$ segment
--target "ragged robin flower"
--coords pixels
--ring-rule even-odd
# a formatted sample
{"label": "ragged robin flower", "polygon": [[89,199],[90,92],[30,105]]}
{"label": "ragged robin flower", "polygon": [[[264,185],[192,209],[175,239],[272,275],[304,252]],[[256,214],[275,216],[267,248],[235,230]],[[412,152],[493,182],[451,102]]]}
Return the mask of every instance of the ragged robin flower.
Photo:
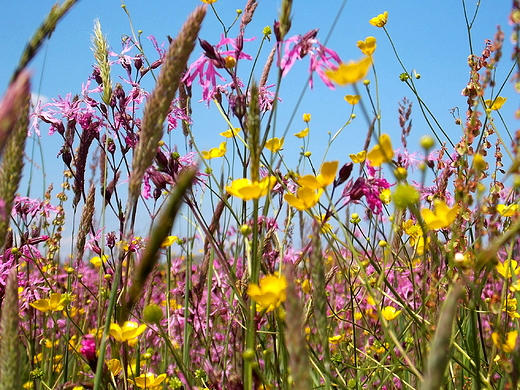
{"label": "ragged robin flower", "polygon": [[247,293],[257,305],[257,311],[263,311],[270,312],[279,307],[286,299],[286,294],[287,282],[284,276],[272,275],[268,275],[259,280],[259,284],[252,283],[249,285]]}
{"label": "ragged robin flower", "polygon": [[226,186],[226,190],[229,194],[237,197],[245,201],[254,199],[258,199],[266,195],[272,188],[276,182],[276,178],[272,176],[268,176],[258,182],[253,182],[247,178],[243,178],[235,180],[228,186]]}

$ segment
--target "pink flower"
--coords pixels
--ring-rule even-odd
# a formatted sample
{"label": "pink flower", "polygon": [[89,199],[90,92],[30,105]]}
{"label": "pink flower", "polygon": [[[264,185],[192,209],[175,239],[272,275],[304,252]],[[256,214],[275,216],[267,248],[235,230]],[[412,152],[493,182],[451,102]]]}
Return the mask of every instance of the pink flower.
{"label": "pink flower", "polygon": [[96,360],[96,343],[93,335],[89,334],[88,334],[83,337],[83,338],[81,342],[82,346],[80,348],[80,352],[87,360],[87,361],[91,362]]}
{"label": "pink flower", "polygon": [[375,176],[377,172],[375,168],[367,164],[368,173],[367,177],[359,177],[354,183],[350,182],[350,184],[346,186],[343,192],[343,197],[345,197],[345,203],[349,203],[351,202],[356,203],[361,200],[364,196],[367,203],[372,212],[379,215],[382,211],[383,203],[380,197],[382,190],[387,189],[391,186],[385,178]]}
{"label": "pink flower", "polygon": [[[224,82],[227,80],[215,69],[226,69],[226,57],[231,57],[236,61],[243,59],[252,60],[251,56],[243,52],[236,44],[236,40],[222,36],[221,40],[216,46],[212,46],[209,42],[199,39],[201,47],[206,51],[196,60],[192,63],[183,79],[187,86],[191,86],[194,80],[198,77],[199,83],[202,87],[203,91],[202,101],[209,103],[215,96],[218,90],[216,80],[217,76]],[[233,50],[220,50],[223,46],[230,45]],[[257,38],[243,39],[243,41],[250,41]]]}
{"label": "pink flower", "polygon": [[311,89],[313,86],[313,73],[316,72],[322,80],[329,88],[334,89],[334,87],[330,80],[324,73],[326,69],[336,69],[341,62],[339,55],[333,50],[326,48],[315,38],[319,30],[315,29],[308,32],[302,36],[293,36],[285,41],[284,55],[280,62],[280,67],[283,71],[282,76],[286,76],[296,61],[303,59],[306,55],[310,55],[310,68],[309,66],[310,78],[309,82]]}

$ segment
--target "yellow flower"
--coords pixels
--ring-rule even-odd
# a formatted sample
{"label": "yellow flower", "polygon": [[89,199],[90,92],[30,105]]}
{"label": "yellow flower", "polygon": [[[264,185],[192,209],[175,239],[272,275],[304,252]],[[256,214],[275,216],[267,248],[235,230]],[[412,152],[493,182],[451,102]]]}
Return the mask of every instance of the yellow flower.
{"label": "yellow flower", "polygon": [[169,247],[178,240],[178,237],[174,236],[167,236],[164,240],[162,244],[161,243],[161,248]]}
{"label": "yellow flower", "polygon": [[300,187],[297,191],[296,195],[289,193],[284,194],[284,198],[289,204],[291,206],[301,211],[307,210],[315,206],[318,202],[321,195],[323,191],[322,189],[317,190],[307,187]]}
{"label": "yellow flower", "polygon": [[203,158],[208,160],[211,159],[220,157],[224,156],[227,150],[226,142],[222,142],[219,146],[218,148],[212,148],[208,151],[202,151],[201,153]]}
{"label": "yellow flower", "polygon": [[315,190],[327,187],[329,185],[334,181],[338,167],[339,163],[338,161],[333,161],[331,162],[326,162],[321,166],[319,176],[307,175],[302,177],[298,179],[298,184],[303,187],[307,187]]}
{"label": "yellow flower", "polygon": [[107,363],[107,366],[110,372],[114,377],[118,375],[122,370],[122,365],[119,359],[117,359],[113,358],[115,359],[111,359],[105,363]]}
{"label": "yellow flower", "polygon": [[516,260],[508,259],[501,263],[499,262],[496,266],[496,268],[497,272],[505,278],[507,279],[512,277],[513,274],[517,275],[520,274],[520,267],[518,267],[518,263]]}
{"label": "yellow flower", "polygon": [[139,376],[140,377],[135,377],[134,380],[128,379],[129,382],[133,384],[139,388],[153,390],[151,389],[157,388],[158,390],[160,384],[166,379],[166,374],[161,374],[156,376],[152,373],[146,373]]}
{"label": "yellow flower", "polygon": [[30,306],[42,312],[53,311],[62,311],[65,305],[68,298],[67,296],[60,293],[52,293],[49,299],[40,299],[30,303]]}
{"label": "yellow flower", "polygon": [[281,139],[276,137],[275,137],[266,141],[264,147],[274,153],[275,153],[283,148],[284,140],[283,136]]}
{"label": "yellow flower", "polygon": [[303,121],[306,123],[310,122],[311,118],[311,114],[309,113],[304,113],[303,116]]}
{"label": "yellow flower", "polygon": [[499,96],[493,100],[489,99],[485,100],[485,104],[488,109],[493,110],[499,110],[507,100],[507,98]]}
{"label": "yellow flower", "polygon": [[370,160],[372,166],[378,167],[385,163],[391,162],[394,154],[392,146],[390,137],[386,134],[382,134],[379,138],[379,143],[373,147],[371,151],[367,153],[367,159]]}
{"label": "yellow flower", "polygon": [[298,137],[299,138],[303,138],[307,136],[309,132],[309,128],[307,126],[306,128],[299,132],[294,134],[294,136]]}
{"label": "yellow flower", "polygon": [[361,97],[360,95],[346,95],[344,98],[348,103],[352,105],[356,105],[359,101]]}
{"label": "yellow flower", "polygon": [[355,154],[349,154],[350,159],[355,163],[361,163],[365,161],[366,159],[367,152],[364,150],[361,151]]}
{"label": "yellow flower", "polygon": [[381,28],[385,26],[387,22],[388,18],[388,13],[386,10],[383,14],[379,14],[379,15],[369,20],[370,21],[368,22],[374,26]]}
{"label": "yellow flower", "polygon": [[[327,222],[328,218],[327,215],[326,214],[323,214],[319,215],[315,215],[316,220],[319,224],[320,228],[320,232],[323,234],[327,233],[332,234],[333,232],[333,228],[331,224]],[[325,218],[327,217],[327,221]]]}
{"label": "yellow flower", "polygon": [[390,306],[385,306],[381,311],[383,318],[388,321],[394,320],[401,312],[401,310],[396,310],[394,307]]}
{"label": "yellow flower", "polygon": [[272,176],[267,177],[257,182],[251,182],[249,179],[245,178],[235,180],[229,185],[231,186],[226,186],[226,191],[230,194],[239,198],[246,201],[253,199],[258,199],[266,195],[272,188],[276,182],[276,178]]}
{"label": "yellow flower", "polygon": [[420,236],[417,241],[415,248],[417,254],[420,255],[424,254],[425,249],[427,249],[431,240],[430,241],[430,237],[426,237],[426,240],[424,236]]}
{"label": "yellow flower", "polygon": [[497,204],[496,208],[500,215],[504,217],[510,217],[516,215],[516,214],[518,210],[518,204],[512,204],[507,206],[503,204]]}
{"label": "yellow flower", "polygon": [[286,300],[286,294],[287,282],[284,276],[279,277],[278,275],[268,275],[259,280],[259,284],[251,283],[248,288],[247,294],[256,302],[258,311],[265,311],[269,312],[279,307],[281,303]]}
{"label": "yellow flower", "polygon": [[100,267],[102,263],[106,263],[108,259],[108,256],[106,255],[101,256],[103,257],[95,256],[90,260],[90,263],[94,265],[94,267],[98,268]]}
{"label": "yellow flower", "polygon": [[340,343],[344,340],[345,336],[344,334],[342,334],[338,335],[332,336],[328,338],[330,344],[334,345],[338,345]]}
{"label": "yellow flower", "polygon": [[502,338],[497,332],[493,332],[491,336],[492,336],[492,340],[495,346],[503,351],[507,353],[509,353],[513,351],[515,347],[518,334],[518,331],[515,330],[507,333],[505,339],[506,337],[505,343]]}
{"label": "yellow flower", "polygon": [[368,56],[372,55],[376,48],[376,38],[370,36],[365,39],[365,41],[361,41],[361,40],[357,42],[357,46],[361,51],[364,54]]}
{"label": "yellow flower", "polygon": [[433,230],[449,227],[454,221],[458,213],[459,207],[456,205],[450,209],[445,202],[438,200],[434,201],[434,207],[435,211],[428,209],[422,209],[421,214],[428,229]]}
{"label": "yellow flower", "polygon": [[302,290],[305,294],[309,294],[311,291],[311,281],[310,283],[309,279],[305,279],[301,282],[301,286]]}
{"label": "yellow flower", "polygon": [[368,56],[363,58],[356,62],[351,60],[348,64],[341,63],[337,70],[329,70],[325,71],[326,76],[333,81],[340,85],[352,84],[364,78],[368,72],[370,66],[372,61],[370,56]]}
{"label": "yellow flower", "polygon": [[515,298],[510,297],[503,301],[503,304],[502,311],[507,313],[512,319],[516,318],[520,318],[520,314],[516,311],[517,309],[517,299]]}
{"label": "yellow flower", "polygon": [[388,187],[388,189],[383,189],[380,194],[379,197],[382,202],[386,204],[389,204],[391,201],[391,191]]}
{"label": "yellow flower", "polygon": [[135,339],[145,331],[146,327],[145,323],[139,326],[136,322],[130,321],[126,321],[121,328],[118,323],[111,323],[109,333],[116,341],[120,342],[124,342]]}
{"label": "yellow flower", "polygon": [[216,2],[218,0],[201,0],[202,2],[208,4],[212,4]]}
{"label": "yellow flower", "polygon": [[237,135],[240,131],[240,128],[236,128],[232,129],[229,129],[219,134],[222,136],[226,138],[232,138],[232,137]]}

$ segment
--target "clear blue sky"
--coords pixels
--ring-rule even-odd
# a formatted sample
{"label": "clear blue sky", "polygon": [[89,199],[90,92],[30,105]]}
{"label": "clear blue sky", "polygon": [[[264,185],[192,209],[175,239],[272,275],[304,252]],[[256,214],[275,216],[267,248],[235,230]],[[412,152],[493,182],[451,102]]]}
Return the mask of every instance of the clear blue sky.
{"label": "clear blue sky", "polygon": [[[355,43],[369,36],[375,36],[379,45],[374,56],[379,82],[383,129],[397,141],[400,137],[397,115],[398,102],[405,96],[415,102],[415,98],[398,76],[402,72],[383,30],[368,24],[369,19],[384,11],[390,13],[387,28],[407,69],[415,69],[423,76],[415,82],[422,97],[446,131],[457,141],[460,128],[455,125],[449,110],[459,106],[462,116],[465,111],[466,100],[460,93],[468,81],[469,69],[465,62],[470,53],[462,1],[372,0],[348,0],[327,46],[337,51],[344,61],[361,58]],[[94,19],[99,19],[114,51],[119,52],[121,36],[131,34],[128,19],[118,0],[82,0],[60,23],[50,40],[30,66],[33,76],[33,91],[48,98],[81,92],[81,85],[91,73],[93,61],[90,38]],[[296,118],[288,132],[284,154],[297,156],[301,143],[291,135],[304,128],[301,116],[305,111],[312,114],[311,131],[313,156],[321,156],[325,148],[327,132],[335,133],[350,116],[350,107],[343,99],[344,94],[353,94],[352,86],[331,91],[316,78],[314,91],[307,89],[300,107],[295,106],[307,78],[308,59],[295,66],[283,82],[281,97],[283,101],[277,123],[277,135],[284,132],[291,114],[296,111]],[[0,76],[0,90],[4,90],[25,44],[55,0],[3,2],[0,18],[2,64],[4,69]],[[134,28],[143,31],[143,37],[153,34],[161,44],[168,35],[175,36],[190,11],[202,2],[198,0],[127,0],[125,4],[132,17]],[[499,23],[506,32],[504,58],[498,73],[504,75],[509,69],[511,52],[509,44],[510,28],[507,23],[511,1],[499,0],[483,0],[474,25],[472,40],[475,55],[480,55],[486,38],[492,39]],[[318,39],[325,40],[342,3],[338,0],[294,1],[293,22],[290,35],[303,34],[311,29],[320,28]],[[201,150],[216,147],[221,140],[218,133],[227,129],[215,108],[207,109],[203,103],[194,106],[194,136]],[[359,114],[357,120],[345,130],[329,152],[328,160],[339,159],[342,164],[349,161],[348,154],[361,150],[367,130],[366,123]],[[262,29],[276,20],[281,1],[277,0],[260,0],[255,18],[247,30],[246,37],[261,36]],[[244,8],[246,1],[220,0],[213,5],[227,25],[235,18],[237,8]],[[210,9],[200,36],[213,44],[219,41],[222,29]],[[518,105],[518,98],[509,82],[501,95],[510,97],[502,113],[514,132],[517,125],[512,116]],[[43,129],[42,139],[48,165],[55,160],[60,173],[62,164],[55,159],[62,142],[57,136],[49,138]],[[410,150],[421,136],[429,131],[415,103]],[[467,1],[468,13],[471,18],[475,10],[475,1]],[[184,146],[184,138],[179,131],[173,141]],[[257,45],[253,43],[244,50],[254,55]],[[58,186],[61,181],[61,176],[47,178]],[[200,98],[200,89],[194,86],[194,99]],[[147,53],[152,59],[156,57],[150,44]],[[197,58],[201,51],[198,45],[192,58]],[[368,78],[374,80],[374,75],[370,71]],[[255,77],[260,77],[260,68]]]}

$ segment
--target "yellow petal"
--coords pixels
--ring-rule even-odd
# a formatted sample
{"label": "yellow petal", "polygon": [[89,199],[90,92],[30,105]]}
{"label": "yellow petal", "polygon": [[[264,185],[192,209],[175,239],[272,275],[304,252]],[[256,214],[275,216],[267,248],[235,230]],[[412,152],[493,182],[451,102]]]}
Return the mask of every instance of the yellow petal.
{"label": "yellow petal", "polygon": [[369,68],[371,64],[371,58],[372,57],[368,56],[363,58],[356,62],[351,60],[348,64],[343,63],[335,70],[329,70],[325,71],[326,76],[333,81],[340,85],[352,84],[364,78],[368,72]]}
{"label": "yellow petal", "polygon": [[319,180],[313,175],[306,175],[304,176],[303,176],[298,179],[298,183],[300,186],[309,188],[315,190],[321,188],[321,184]]}
{"label": "yellow petal", "polygon": [[175,236],[167,236],[164,240],[162,244],[161,243],[161,248],[169,247],[179,239]]}
{"label": "yellow petal", "polygon": [[503,204],[497,204],[496,208],[500,215],[504,217],[510,217],[515,216],[518,210],[518,205],[516,204],[507,205],[507,206]]}
{"label": "yellow petal", "polygon": [[391,162],[394,154],[392,147],[391,141],[390,137],[386,134],[382,134],[379,139],[379,143],[373,147],[373,149],[369,152],[368,152],[366,157],[370,162],[372,166],[378,167],[385,163]]}
{"label": "yellow petal", "polygon": [[489,99],[485,100],[485,106],[492,110],[499,110],[507,100],[507,98],[499,96],[493,100]]}
{"label": "yellow petal", "polygon": [[379,15],[369,20],[370,21],[368,22],[374,26],[381,28],[385,26],[387,22],[388,18],[388,13],[386,10],[383,14],[379,14]]}
{"label": "yellow petal", "polygon": [[221,133],[220,134],[220,135],[225,137],[226,138],[232,138],[232,137],[237,135],[240,131],[240,128],[235,128],[232,130],[233,129],[229,129]]}
{"label": "yellow petal", "polygon": [[112,323],[110,326],[109,333],[116,341],[122,342],[123,340],[122,334],[122,330],[120,326],[116,323]]}
{"label": "yellow petal", "polygon": [[30,306],[42,312],[46,312],[49,311],[50,307],[49,303],[49,299],[40,299],[30,303]]}
{"label": "yellow petal", "polygon": [[282,149],[284,142],[284,138],[282,138],[280,139],[275,137],[266,141],[264,147],[274,153]]}
{"label": "yellow petal", "polygon": [[359,101],[361,97],[360,95],[346,95],[344,98],[348,103],[352,105],[356,105]]}
{"label": "yellow petal", "polygon": [[324,162],[321,167],[320,170],[320,174],[318,175],[318,179],[321,183],[323,188],[329,185],[334,181],[338,167],[339,163],[338,161],[334,161],[330,162]]}
{"label": "yellow petal", "polygon": [[300,133],[296,133],[293,135],[299,138],[303,138],[307,136],[309,132],[309,128],[307,126],[306,128],[299,132]]}
{"label": "yellow petal", "polygon": [[361,51],[364,54],[368,56],[372,55],[376,48],[376,38],[370,36],[365,39],[365,41],[359,41],[357,42],[357,46]]}
{"label": "yellow petal", "polygon": [[365,161],[366,159],[366,154],[367,154],[365,150],[363,150],[355,154],[349,154],[349,156],[354,163],[361,163]]}

